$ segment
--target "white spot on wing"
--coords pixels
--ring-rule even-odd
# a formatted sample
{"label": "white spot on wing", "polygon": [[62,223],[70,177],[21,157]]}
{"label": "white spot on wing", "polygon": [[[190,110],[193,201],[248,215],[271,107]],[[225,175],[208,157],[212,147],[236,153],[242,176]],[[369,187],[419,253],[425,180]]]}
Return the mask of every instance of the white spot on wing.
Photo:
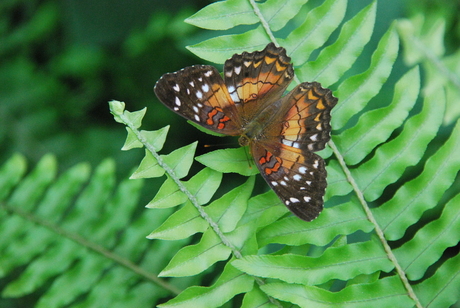
{"label": "white spot on wing", "polygon": [[280,184],[283,186],[287,186],[287,183],[284,181],[280,181]]}
{"label": "white spot on wing", "polygon": [[294,180],[299,181],[300,181],[302,177],[299,175],[297,174],[293,176]]}
{"label": "white spot on wing", "polygon": [[176,83],[173,87],[173,89],[177,92],[181,91],[180,90],[180,86],[177,84]]}
{"label": "white spot on wing", "polygon": [[301,174],[305,174],[307,170],[307,168],[303,166],[298,169]]}
{"label": "white spot on wing", "polygon": [[303,196],[305,197],[303,198],[306,202],[310,202],[311,201],[311,197],[307,196]]}
{"label": "white spot on wing", "polygon": [[194,117],[197,122],[200,122],[200,117],[197,115],[194,116]]}
{"label": "white spot on wing", "polygon": [[208,71],[203,74],[207,77],[210,77],[211,76],[213,72],[212,71]]}
{"label": "white spot on wing", "polygon": [[319,135],[316,134],[311,136],[310,135],[310,139],[313,141],[317,141],[317,136]]}
{"label": "white spot on wing", "polygon": [[311,183],[311,181],[306,181],[306,184],[310,186],[311,186],[312,181]]}
{"label": "white spot on wing", "polygon": [[196,94],[196,95],[198,99],[202,99],[203,95],[201,91],[197,91]]}
{"label": "white spot on wing", "polygon": [[208,92],[209,90],[209,86],[207,84],[203,84],[205,85],[202,85],[202,88],[203,92]]}
{"label": "white spot on wing", "polygon": [[232,99],[234,102],[238,102],[240,101],[239,98],[238,94],[235,92],[231,93],[230,94],[230,95]]}
{"label": "white spot on wing", "polygon": [[318,160],[315,160],[313,166],[316,170],[317,169],[319,165],[318,162]]}
{"label": "white spot on wing", "polygon": [[193,81],[189,82],[189,83],[193,88],[195,86]]}
{"label": "white spot on wing", "polygon": [[175,105],[177,106],[181,106],[181,102],[179,98],[177,97],[175,97]]}
{"label": "white spot on wing", "polygon": [[234,68],[234,72],[238,75],[240,74],[241,70],[241,66],[236,67]]}
{"label": "white spot on wing", "polygon": [[300,202],[300,200],[296,198],[292,197],[291,196],[290,200],[292,203],[296,203]]}
{"label": "white spot on wing", "polygon": [[198,113],[199,112],[199,108],[197,106],[193,106],[193,109],[195,113]]}
{"label": "white spot on wing", "polygon": [[235,91],[235,87],[233,86],[229,86],[228,89],[229,92],[231,93]]}
{"label": "white spot on wing", "polygon": [[226,73],[225,71],[225,76],[229,78],[232,76],[232,71],[227,71]]}
{"label": "white spot on wing", "polygon": [[273,186],[277,186],[279,184],[275,181],[271,181],[271,183]]}
{"label": "white spot on wing", "polygon": [[282,143],[288,146],[292,146],[293,142],[289,140],[283,138],[282,141]]}

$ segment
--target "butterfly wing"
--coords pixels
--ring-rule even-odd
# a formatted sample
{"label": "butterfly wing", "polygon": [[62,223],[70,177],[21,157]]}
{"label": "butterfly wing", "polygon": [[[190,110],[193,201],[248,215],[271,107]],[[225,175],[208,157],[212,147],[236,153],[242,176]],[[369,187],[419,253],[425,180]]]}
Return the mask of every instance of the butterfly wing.
{"label": "butterfly wing", "polygon": [[267,105],[279,99],[287,87],[294,77],[294,72],[291,62],[291,58],[286,55],[286,50],[281,47],[276,47],[273,43],[269,43],[264,50],[250,53],[244,52],[241,54],[236,54],[226,61],[224,67],[224,73],[225,83],[232,98],[236,105],[243,120],[243,124],[249,123],[257,114],[261,110]]}
{"label": "butterfly wing", "polygon": [[241,134],[241,123],[239,115],[235,105],[222,78],[216,68],[208,65],[197,65],[185,68],[177,72],[164,74],[157,82],[154,89],[156,95],[162,103],[175,112],[187,119],[215,132],[230,135],[237,135]]}
{"label": "butterfly wing", "polygon": [[[314,152],[324,149],[326,144],[330,139],[330,134],[331,130],[330,121],[331,117],[330,113],[333,107],[337,104],[337,100],[329,89],[322,88],[320,83],[315,82],[304,82],[296,87],[284,97],[281,103],[281,113],[285,115],[281,116],[278,122],[274,121],[267,128],[267,139],[279,138],[281,143],[291,147],[303,149]],[[279,133],[279,127],[283,127],[281,133]]]}
{"label": "butterfly wing", "polygon": [[275,151],[269,149],[260,144],[254,143],[251,146],[251,151],[262,176],[279,197],[283,203],[290,211],[303,220],[308,221],[314,220],[321,212],[323,207],[323,198],[326,186],[326,172],[323,159],[314,153],[309,151],[303,152],[300,150],[283,145]]}
{"label": "butterfly wing", "polygon": [[326,172],[324,160],[313,152],[323,149],[330,138],[330,111],[336,105],[337,100],[328,89],[323,89],[319,83],[312,83],[303,83],[296,87],[286,96],[282,98],[280,110],[281,114],[265,128],[263,136],[256,140],[251,142],[251,152],[262,175],[269,185],[277,194],[290,211],[303,220],[310,221],[316,218],[323,209],[323,198],[327,184],[326,179]]}

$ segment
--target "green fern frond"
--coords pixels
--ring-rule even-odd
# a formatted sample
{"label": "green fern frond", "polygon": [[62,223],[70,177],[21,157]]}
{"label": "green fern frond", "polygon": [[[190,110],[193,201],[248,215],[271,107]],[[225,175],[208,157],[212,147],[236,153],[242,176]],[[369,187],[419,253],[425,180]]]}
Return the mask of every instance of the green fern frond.
{"label": "green fern frond", "polygon": [[[156,276],[166,264],[152,263],[148,257],[152,247],[146,244],[143,237],[152,223],[159,225],[170,212],[150,216],[146,215],[136,218],[135,212],[144,182],[125,180],[116,186],[114,161],[109,159],[101,163],[92,174],[88,164],[80,164],[58,175],[56,159],[51,155],[45,156],[31,172],[26,172],[25,158],[16,154],[0,168],[1,188],[1,203],[0,274],[9,280],[2,293],[2,298],[21,297],[41,290],[42,296],[38,298],[35,307],[76,307],[105,306],[148,307],[170,292],[178,294],[180,289]],[[174,241],[155,253],[157,259],[172,258],[174,250],[183,245],[183,241]],[[141,302],[135,295],[147,294]]]}
{"label": "green fern frond", "polygon": [[[399,51],[399,37],[408,26],[403,21],[395,22],[381,38],[371,58],[369,66],[361,73],[354,75],[350,69],[362,60],[361,53],[373,34],[377,4],[376,0],[347,20],[343,20],[348,2],[344,0],[327,0],[304,15],[298,15],[306,1],[267,1],[261,4],[254,1],[229,0],[214,3],[187,19],[189,23],[212,30],[232,29],[233,33],[215,37],[189,47],[192,52],[207,60],[221,63],[233,53],[260,49],[270,41],[286,47],[295,65],[296,82],[317,80],[332,88],[340,103],[333,109],[332,124],[334,131],[328,148],[321,153],[328,159],[328,185],[325,210],[315,221],[307,223],[289,215],[272,191],[250,198],[255,179],[250,177],[247,182],[209,203],[220,185],[225,172],[253,175],[242,149],[214,151],[196,158],[206,167],[187,181],[181,179],[188,174],[195,145],[187,146],[167,155],[157,155],[158,149],[138,129],[140,123],[117,102],[110,103],[116,119],[129,127],[127,144],[146,147],[146,155],[134,177],[156,177],[166,174],[166,181],[148,207],[155,208],[181,207],[148,236],[152,239],[183,241],[192,235],[199,239],[198,243],[181,248],[162,271],[161,276],[180,277],[198,277],[212,268],[218,261],[225,261],[225,269],[210,287],[192,286],[160,307],[218,307],[244,292],[243,306],[287,307],[292,304],[302,307],[328,307],[335,304],[344,307],[444,307],[457,303],[460,267],[457,253],[452,257],[445,256],[448,248],[458,243],[459,213],[458,193],[455,189],[460,166],[457,153],[458,125],[450,127],[442,124],[458,121],[458,114],[447,121],[445,115],[447,97],[452,91],[433,91],[430,77],[425,84],[421,82],[419,66],[412,67],[394,83],[389,79]],[[402,39],[408,52],[418,52],[411,41],[418,36],[411,32],[412,37]],[[442,42],[442,31],[432,31],[429,40]],[[383,89],[392,89],[393,98],[387,101],[388,95],[378,95]],[[412,56],[412,64],[425,58],[423,54]],[[251,24],[250,30],[242,32],[237,27]],[[338,35],[334,42],[329,42],[334,31]],[[289,33],[281,38],[280,29]],[[447,80],[455,85],[455,77]]]}

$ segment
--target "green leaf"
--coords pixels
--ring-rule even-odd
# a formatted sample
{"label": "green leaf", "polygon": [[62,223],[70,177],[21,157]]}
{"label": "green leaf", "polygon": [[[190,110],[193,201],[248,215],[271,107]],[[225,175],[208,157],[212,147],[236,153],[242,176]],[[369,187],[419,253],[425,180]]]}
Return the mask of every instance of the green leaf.
{"label": "green leaf", "polygon": [[262,246],[272,243],[277,243],[291,245],[301,245],[309,243],[321,246],[328,244],[339,234],[350,234],[359,230],[366,232],[370,232],[373,228],[361,209],[357,207],[355,203],[348,203],[330,208],[326,208],[316,220],[308,223],[300,220],[296,217],[290,217],[279,220],[263,229],[258,234],[258,240]]}
{"label": "green leaf", "polygon": [[313,51],[324,44],[332,33],[342,21],[346,11],[347,1],[345,0],[327,0],[321,5],[311,10],[307,15],[303,24],[293,30],[285,40],[281,39],[279,44],[287,50],[295,65],[299,66],[305,63]]}
{"label": "green leaf", "polygon": [[211,287],[198,287],[194,286],[189,288],[173,299],[164,304],[157,306],[162,308],[199,307],[208,308],[221,306],[236,295],[240,293],[247,292],[251,290],[253,286],[253,278],[243,274],[231,266],[231,264],[227,264],[223,272],[217,281]]}
{"label": "green leaf", "polygon": [[186,48],[199,57],[215,63],[222,63],[236,53],[240,53],[247,51],[261,50],[270,42],[269,38],[260,25],[257,28],[240,34],[229,35],[225,35],[213,38],[207,40]]}
{"label": "green leaf", "polygon": [[261,228],[270,224],[277,220],[281,217],[290,212],[281,202],[278,196],[274,192],[273,190],[269,190],[267,193],[261,194],[249,199],[247,210],[241,220],[241,224],[252,223],[256,225]]}
{"label": "green leaf", "polygon": [[434,207],[447,189],[453,182],[460,167],[460,162],[458,152],[460,133],[460,123],[457,123],[452,134],[442,147],[431,157],[427,161],[425,165],[424,170],[419,176],[408,182],[398,190],[392,199],[374,210],[374,214],[385,232],[385,236],[391,240],[397,240],[403,236],[406,228],[418,221],[422,215],[426,210]]}
{"label": "green leaf", "polygon": [[[140,136],[156,150],[154,151],[160,151],[162,148],[166,139],[167,134],[169,129],[169,125],[159,130],[153,131],[140,131]],[[122,150],[129,150],[133,148],[139,148],[143,147],[143,144],[134,133],[131,129],[127,127],[128,135],[124,145],[123,144]]]}
{"label": "green leaf", "polygon": [[197,161],[208,167],[221,172],[231,172],[240,174],[246,176],[254,175],[260,173],[253,163],[253,159],[248,152],[248,147],[239,147],[241,148],[228,149],[216,150],[202,155],[195,158]]}
{"label": "green leaf", "polygon": [[149,234],[147,238],[151,239],[174,240],[182,239],[187,238],[192,235],[199,232],[205,232],[208,227],[207,222],[201,218],[200,214],[196,208],[188,201],[183,207],[172,214],[168,218],[162,225]]}
{"label": "green leaf", "polygon": [[392,270],[393,266],[382,247],[375,241],[370,241],[327,249],[321,257],[311,257],[291,254],[255,256],[247,256],[240,260],[233,261],[232,265],[244,272],[253,275],[261,277],[279,279],[291,283],[296,283],[306,285],[317,285],[325,283],[332,279],[347,280],[361,274],[370,274],[377,271],[383,271],[388,272]]}
{"label": "green leaf", "polygon": [[[181,178],[187,175],[191,165],[193,161],[193,157],[197,146],[197,142],[196,142],[176,150],[167,155],[160,155],[159,157],[163,160],[165,164],[171,168],[171,170],[177,178]],[[139,167],[133,174],[130,179],[148,178],[152,178],[161,176],[164,174],[165,170],[153,155],[150,151],[146,150],[146,153]]]}
{"label": "green leaf", "polygon": [[326,191],[326,200],[334,196],[342,196],[346,195],[352,191],[352,187],[345,176],[342,169],[339,164],[335,161],[331,161],[326,168],[327,172],[327,181],[328,185]]}
{"label": "green leaf", "polygon": [[397,277],[392,277],[384,278],[374,283],[369,284],[353,285],[346,288],[338,292],[332,292],[315,287],[299,285],[292,285],[285,283],[271,283],[261,286],[261,289],[276,298],[285,301],[304,307],[330,307],[336,305],[347,308],[371,307],[412,307],[414,302],[405,294],[405,290]]}
{"label": "green leaf", "polygon": [[423,307],[431,308],[432,307],[452,307],[458,300],[458,287],[460,283],[460,271],[459,267],[460,261],[460,255],[457,254],[456,256],[449,259],[437,270],[435,274],[419,284],[415,285],[414,288],[421,301]]}
{"label": "green leaf", "polygon": [[418,280],[422,278],[429,266],[439,260],[446,248],[454,246],[458,244],[458,240],[450,234],[460,234],[460,213],[458,210],[458,204],[460,204],[460,194],[451,199],[445,207],[443,212],[440,218],[431,222],[419,230],[414,237],[395,250],[395,254],[408,276],[412,280]]}
{"label": "green leaf", "polygon": [[185,177],[188,173],[192,163],[198,142],[193,143],[174,151],[167,155],[162,155],[159,157],[163,158],[165,164],[171,168],[177,178]]}
{"label": "green leaf", "polygon": [[187,201],[187,197],[184,192],[180,191],[180,190],[176,182],[172,178],[168,177],[165,182],[164,182],[155,196],[146,206],[148,208],[167,208],[176,206],[181,204]]}
{"label": "green leaf", "polygon": [[360,166],[353,173],[358,182],[361,189],[364,193],[367,200],[372,201],[378,198],[386,186],[397,180],[402,174],[406,167],[414,165],[421,159],[429,142],[435,137],[441,123],[445,106],[445,99],[443,95],[436,94],[425,98],[423,109],[421,113],[407,120],[400,135],[394,139],[378,148],[373,158]]}
{"label": "green leaf", "polygon": [[205,168],[195,175],[187,182],[181,182],[183,185],[183,191],[179,188],[176,182],[169,178],[165,181],[157,194],[154,198],[146,207],[151,208],[167,208],[176,206],[186,201],[188,197],[185,190],[189,192],[191,196],[195,197],[198,205],[203,205],[209,201],[219,186],[222,179],[222,174],[211,169]]}
{"label": "green leaf", "polygon": [[340,129],[357,113],[362,110],[371,98],[378,94],[383,84],[390,74],[397,55],[399,44],[397,34],[392,26],[385,34],[380,41],[377,48],[372,55],[370,67],[366,71],[361,74],[350,77],[340,84],[335,94],[339,98],[339,102],[335,108],[331,111],[332,117],[331,122],[333,129]]}
{"label": "green leaf", "polygon": [[222,242],[212,229],[208,229],[203,235],[200,242],[195,245],[187,246],[178,251],[167,266],[159,273],[159,276],[180,277],[195,275],[207,269],[216,262],[227,259],[231,252],[230,248],[222,244]]}
{"label": "green leaf", "polygon": [[[336,42],[322,50],[315,61],[308,62],[300,68],[295,71],[300,80],[314,81],[318,81],[326,86],[334,83],[342,76],[345,71],[349,69],[361,52],[365,44],[369,41],[375,21],[376,5],[375,1],[368,6],[350,20],[345,23]],[[342,96],[338,96],[341,100]],[[338,108],[337,105],[334,110]]]}
{"label": "green leaf", "polygon": [[151,152],[146,149],[145,151],[145,155],[139,166],[136,171],[132,174],[130,178],[133,179],[152,178],[159,177],[163,175],[165,171],[164,170],[158,163],[157,159],[153,156]]}
{"label": "green leaf", "polygon": [[246,212],[248,200],[251,195],[254,185],[255,180],[254,177],[250,177],[245,183],[234,189],[215,201],[213,202],[204,209],[208,214],[219,226],[224,233],[233,231],[245,212]]}
{"label": "green leaf", "polygon": [[392,132],[402,124],[415,104],[420,88],[420,77],[418,67],[415,67],[403,76],[396,84],[393,100],[389,106],[369,111],[363,114],[359,119],[357,124],[339,135],[333,136],[333,140],[341,150],[347,164],[353,165],[358,163],[378,145],[388,139]]}
{"label": "green leaf", "polygon": [[26,160],[24,156],[17,154],[9,159],[0,169],[0,200],[5,198],[10,192],[18,183],[26,172]]}
{"label": "green leaf", "polygon": [[213,3],[205,7],[190,17],[185,20],[188,23],[202,28],[216,30],[223,30],[235,27],[235,26],[244,24],[248,25],[258,22],[258,19],[253,10],[249,2],[245,0],[228,0],[226,1],[221,1]]}
{"label": "green leaf", "polygon": [[253,289],[245,294],[241,307],[242,308],[260,307],[261,308],[274,308],[279,307],[268,300],[266,294],[260,290],[260,289],[256,284]]}
{"label": "green leaf", "polygon": [[[225,30],[240,25],[247,25],[254,24],[260,21],[251,3],[245,0],[229,0],[212,3],[195,14],[185,20],[187,22],[201,28],[216,30]],[[295,16],[302,5],[309,0],[293,0],[288,2],[284,2],[275,0],[270,0],[258,5],[260,12],[266,19],[271,29],[275,31],[279,30],[285,26],[287,22]]]}

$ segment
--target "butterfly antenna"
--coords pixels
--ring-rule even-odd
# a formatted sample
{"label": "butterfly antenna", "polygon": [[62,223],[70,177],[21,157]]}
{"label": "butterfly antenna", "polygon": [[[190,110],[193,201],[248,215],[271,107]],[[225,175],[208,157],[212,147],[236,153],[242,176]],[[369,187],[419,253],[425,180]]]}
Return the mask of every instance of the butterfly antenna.
{"label": "butterfly antenna", "polygon": [[225,143],[223,144],[206,144],[202,146],[206,148],[216,147],[231,146],[235,146],[235,143]]}

